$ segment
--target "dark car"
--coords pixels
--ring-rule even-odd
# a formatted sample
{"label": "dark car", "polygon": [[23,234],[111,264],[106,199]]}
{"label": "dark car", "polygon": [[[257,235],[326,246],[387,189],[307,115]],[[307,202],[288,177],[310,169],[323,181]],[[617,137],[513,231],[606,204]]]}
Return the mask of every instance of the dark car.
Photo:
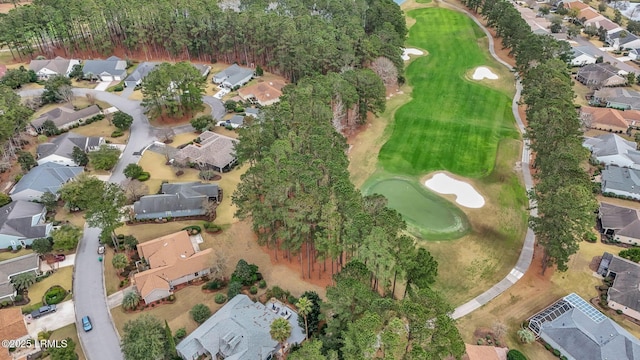
{"label": "dark car", "polygon": [[59,262],[63,261],[67,258],[66,257],[64,254],[57,254],[55,255],[54,255],[53,259],[55,260],[53,261]]}
{"label": "dark car", "polygon": [[45,305],[36,310],[31,313],[31,317],[34,319],[38,318],[45,315],[56,311],[56,305]]}
{"label": "dark car", "polygon": [[82,325],[85,332],[91,331],[92,329],[92,324],[90,320],[89,316],[84,316],[82,319]]}

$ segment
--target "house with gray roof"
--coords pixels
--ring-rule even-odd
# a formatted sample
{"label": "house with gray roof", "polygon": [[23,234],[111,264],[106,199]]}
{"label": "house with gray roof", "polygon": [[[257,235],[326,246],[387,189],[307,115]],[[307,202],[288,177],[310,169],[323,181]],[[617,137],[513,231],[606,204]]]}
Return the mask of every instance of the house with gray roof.
{"label": "house with gray roof", "polygon": [[626,30],[619,30],[619,31],[606,34],[606,43],[610,46],[620,50],[625,49],[634,49],[640,47],[640,38]]}
{"label": "house with gray roof", "polygon": [[580,46],[572,48],[572,53],[570,63],[573,66],[584,66],[590,64],[595,64],[598,57],[595,52],[591,46]]}
{"label": "house with gray roof", "polygon": [[85,60],[83,64],[83,69],[84,77],[91,80],[95,79],[106,82],[121,81],[127,77],[127,63],[126,61],[115,56],[112,56],[104,60]]}
{"label": "house with gray roof", "polygon": [[611,193],[617,195],[640,200],[640,170],[631,168],[620,167],[615,165],[606,165],[602,171],[601,178],[602,176],[601,184],[603,193]]}
{"label": "house with gray roof", "polygon": [[215,83],[220,85],[225,88],[229,89],[233,89],[241,86],[245,84],[251,80],[254,75],[254,71],[250,69],[241,67],[236,64],[233,64],[224,70],[214,75],[212,81]]}
{"label": "house with gray roof", "polygon": [[596,309],[589,303],[573,293],[564,297],[529,319],[529,329],[538,337],[558,351],[569,360],[633,360],[640,359],[640,341],[626,330]]}
{"label": "house with gray roof", "polygon": [[604,277],[611,277],[614,279],[613,284],[607,291],[607,303],[610,308],[621,311],[625,314],[635,319],[640,320],[640,289],[638,285],[640,282],[640,265],[629,260],[604,252],[599,266],[598,273]]}
{"label": "house with gray roof", "polygon": [[600,63],[596,64],[590,64],[580,68],[576,75],[576,80],[583,84],[592,88],[623,86],[627,84],[626,73],[610,64],[604,63]]}
{"label": "house with gray roof", "polygon": [[202,77],[207,77],[210,72],[211,68],[211,66],[204,64],[192,64],[194,63],[190,64],[199,71]]}
{"label": "house with gray roof", "polygon": [[57,75],[68,76],[72,71],[74,66],[80,64],[80,61],[76,59],[66,59],[59,56],[54,59],[42,60],[32,60],[29,65],[29,70],[33,70],[36,74],[39,80],[46,80],[52,77]]}
{"label": "house with gray roof", "polygon": [[14,201],[20,200],[29,201],[39,201],[42,195],[46,192],[54,194],[66,183],[75,179],[78,175],[84,171],[83,167],[79,167],[67,166],[60,164],[50,162],[33,168],[18,181],[10,192],[11,199]]}
{"label": "house with gray roof", "polygon": [[230,127],[234,129],[244,126],[244,122],[245,116],[237,114],[235,114],[229,119],[221,121],[219,121],[217,125],[220,126]]}
{"label": "house with gray roof", "polygon": [[0,262],[0,302],[14,300],[16,295],[15,289],[11,283],[11,278],[19,274],[30,272],[34,272],[36,274],[40,274],[40,260],[38,255],[34,253],[7,260]]}
{"label": "house with gray roof", "polygon": [[50,236],[49,235],[54,225],[45,222],[46,216],[46,209],[44,205],[38,203],[18,200],[1,207],[0,208],[0,248],[5,249],[10,247],[15,248],[19,245],[23,247],[30,245],[34,239]]}
{"label": "house with gray roof", "polygon": [[73,126],[102,113],[101,109],[96,105],[92,105],[80,110],[75,110],[73,105],[71,103],[67,103],[42,114],[37,118],[31,121],[30,126],[38,133],[42,133],[42,128],[44,123],[49,120],[53,122],[59,130],[66,130]]}
{"label": "house with gray roof", "polygon": [[128,76],[125,78],[124,83],[126,87],[134,87],[141,84],[143,79],[157,67],[160,64],[156,62],[144,62],[139,64],[135,70]]}
{"label": "house with gray roof", "polygon": [[286,344],[300,344],[305,338],[303,331],[298,324],[298,316],[292,309],[279,302],[267,303],[266,306],[259,302],[254,302],[247,296],[242,294],[230,299],[227,303],[176,346],[177,354],[185,360],[194,360],[203,355],[216,359],[251,360],[265,360],[275,358],[275,354],[280,351],[279,344],[270,337],[270,327],[272,322],[278,318],[283,317],[289,321],[292,329],[291,336],[287,339]]}
{"label": "house with gray roof", "polygon": [[622,167],[627,167],[640,169],[640,151],[637,150],[637,143],[626,140],[615,134],[610,133],[591,138],[584,138],[583,146],[590,150],[593,159],[600,163],[616,165]]}
{"label": "house with gray roof", "polygon": [[77,147],[86,153],[88,152],[98,150],[105,142],[103,137],[88,137],[72,132],[68,132],[59,136],[50,142],[38,145],[36,152],[36,157],[38,165],[40,165],[51,162],[68,166],[78,166],[73,159],[72,154],[74,148]]}
{"label": "house with gray roof", "polygon": [[623,207],[603,202],[600,205],[598,215],[600,221],[603,234],[610,237],[614,240],[624,243],[634,245],[640,244],[640,217],[636,209]]}
{"label": "house with gray roof", "polygon": [[139,200],[134,203],[134,210],[135,218],[139,220],[144,219],[175,218],[189,216],[200,216],[206,214],[205,203],[211,201],[219,202],[220,196],[220,190],[217,184],[208,184],[200,182],[185,182],[183,183],[166,183],[162,185],[161,194],[142,196]]}
{"label": "house with gray roof", "polygon": [[191,144],[177,151],[174,155],[174,160],[181,164],[191,163],[195,163],[200,170],[211,169],[220,172],[225,172],[230,170],[237,163],[237,159],[235,155],[235,145],[238,140],[209,131],[205,131],[199,135],[200,143]]}
{"label": "house with gray roof", "polygon": [[636,110],[640,110],[640,92],[624,88],[616,87],[618,88],[604,88],[596,90],[590,102],[591,104],[609,107],[623,110],[627,110],[631,109]]}

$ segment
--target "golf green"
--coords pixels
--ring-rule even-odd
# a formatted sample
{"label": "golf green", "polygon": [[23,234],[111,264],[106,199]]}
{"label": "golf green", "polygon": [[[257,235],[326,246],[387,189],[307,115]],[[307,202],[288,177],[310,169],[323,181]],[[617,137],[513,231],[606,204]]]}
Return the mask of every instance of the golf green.
{"label": "golf green", "polygon": [[435,240],[454,239],[463,236],[469,229],[469,224],[465,215],[462,211],[439,196],[422,187],[416,181],[397,177],[373,180],[362,189],[365,194],[382,194],[388,199],[388,206],[398,211],[407,223],[409,231],[413,234],[427,240]]}
{"label": "golf green", "polygon": [[416,19],[416,23],[410,28],[407,45],[427,50],[429,54],[413,61],[406,70],[406,79],[412,87],[412,100],[396,111],[390,137],[380,150],[379,162],[387,173],[417,176],[437,170],[446,170],[462,176],[478,178],[488,175],[494,167],[498,143],[501,138],[518,138],[511,109],[510,90],[500,91],[481,82],[467,79],[465,74],[479,66],[500,67],[484,48],[486,43],[482,40],[486,36],[477,25],[465,14],[442,8],[424,8],[410,11],[407,15]]}

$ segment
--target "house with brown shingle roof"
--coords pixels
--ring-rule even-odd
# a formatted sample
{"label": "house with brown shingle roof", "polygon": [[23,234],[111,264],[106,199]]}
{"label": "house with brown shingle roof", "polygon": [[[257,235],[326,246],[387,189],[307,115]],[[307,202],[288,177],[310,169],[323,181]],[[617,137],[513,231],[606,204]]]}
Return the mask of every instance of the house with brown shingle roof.
{"label": "house with brown shingle roof", "polygon": [[507,360],[508,349],[506,348],[490,346],[485,346],[465,344],[466,351],[466,355],[461,359],[466,360]]}
{"label": "house with brown shingle roof", "polygon": [[262,106],[267,106],[275,103],[279,101],[280,96],[282,96],[282,89],[286,84],[280,80],[273,80],[268,82],[259,82],[250,86],[245,87],[238,90],[238,94],[243,100],[248,101],[254,104],[258,104]]}
{"label": "house with brown shingle roof", "polygon": [[634,110],[627,110],[623,111],[618,109],[583,106],[580,110],[580,115],[583,125],[588,128],[598,129],[603,131],[620,132],[625,133],[629,127],[637,127],[640,123],[640,111]]}
{"label": "house with brown shingle roof", "polygon": [[[25,339],[29,336],[21,309],[18,307],[13,307],[0,310],[0,339],[5,340],[21,340]],[[3,346],[0,350],[0,360],[10,360],[14,359],[11,353],[9,353],[8,348]]]}
{"label": "house with brown shingle roof", "polygon": [[134,286],[146,304],[165,298],[172,294],[175,286],[182,284],[209,274],[211,270],[211,262],[212,248],[200,251],[197,245],[192,242],[187,231],[184,230],[139,244],[137,248],[139,256],[146,262],[148,269],[137,273],[133,277]]}
{"label": "house with brown shingle roof", "polygon": [[220,172],[224,172],[228,171],[237,163],[237,159],[235,155],[235,145],[238,140],[209,131],[206,131],[199,135],[200,143],[191,144],[177,151],[173,159],[179,163],[196,163],[199,169],[211,169]]}

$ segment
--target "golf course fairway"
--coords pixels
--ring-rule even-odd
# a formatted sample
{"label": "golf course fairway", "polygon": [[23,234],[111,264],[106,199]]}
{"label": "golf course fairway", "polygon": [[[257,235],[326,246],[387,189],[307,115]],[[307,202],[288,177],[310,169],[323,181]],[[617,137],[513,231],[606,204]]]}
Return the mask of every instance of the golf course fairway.
{"label": "golf course fairway", "polygon": [[[435,171],[446,171],[464,177],[482,179],[488,177],[495,168],[499,142],[504,139],[519,139],[511,107],[514,88],[513,74],[489,55],[486,34],[466,14],[439,7],[429,7],[409,11],[406,15],[417,20],[410,28],[406,46],[426,50],[427,55],[415,58],[406,69],[406,80],[411,89],[411,99],[397,109],[387,129],[389,135],[378,155],[377,171],[366,180],[362,190],[366,194],[378,193],[387,197],[389,206],[399,212],[407,222],[411,233],[426,240],[458,239],[470,231],[469,221],[464,212],[453,204],[426,188],[418,179]],[[497,78],[490,81],[476,81],[467,75],[483,65],[496,71]]]}
{"label": "golf course fairway", "polygon": [[[452,10],[434,7],[408,11],[408,16],[415,18],[416,22],[410,29],[406,46],[427,50],[428,55],[415,59],[406,69],[406,78],[412,89],[411,100],[396,111],[389,139],[382,147],[378,157],[379,163],[387,173],[416,176],[424,175],[437,170],[445,170],[461,176],[476,178],[487,176],[492,171],[496,157],[497,145],[501,138],[519,138],[511,108],[511,89],[501,91],[484,83],[466,78],[465,73],[480,66],[488,66],[505,71],[504,67],[495,61],[484,47],[486,36],[472,20],[464,14]],[[513,86],[512,79],[508,85]]]}
{"label": "golf course fairway", "polygon": [[400,178],[389,178],[372,182],[370,186],[365,185],[364,192],[370,194],[382,194],[388,199],[388,206],[402,214],[410,232],[423,238],[436,240],[455,239],[465,235],[469,229],[469,224],[464,213],[459,209],[444,199],[421,186],[413,180]]}

